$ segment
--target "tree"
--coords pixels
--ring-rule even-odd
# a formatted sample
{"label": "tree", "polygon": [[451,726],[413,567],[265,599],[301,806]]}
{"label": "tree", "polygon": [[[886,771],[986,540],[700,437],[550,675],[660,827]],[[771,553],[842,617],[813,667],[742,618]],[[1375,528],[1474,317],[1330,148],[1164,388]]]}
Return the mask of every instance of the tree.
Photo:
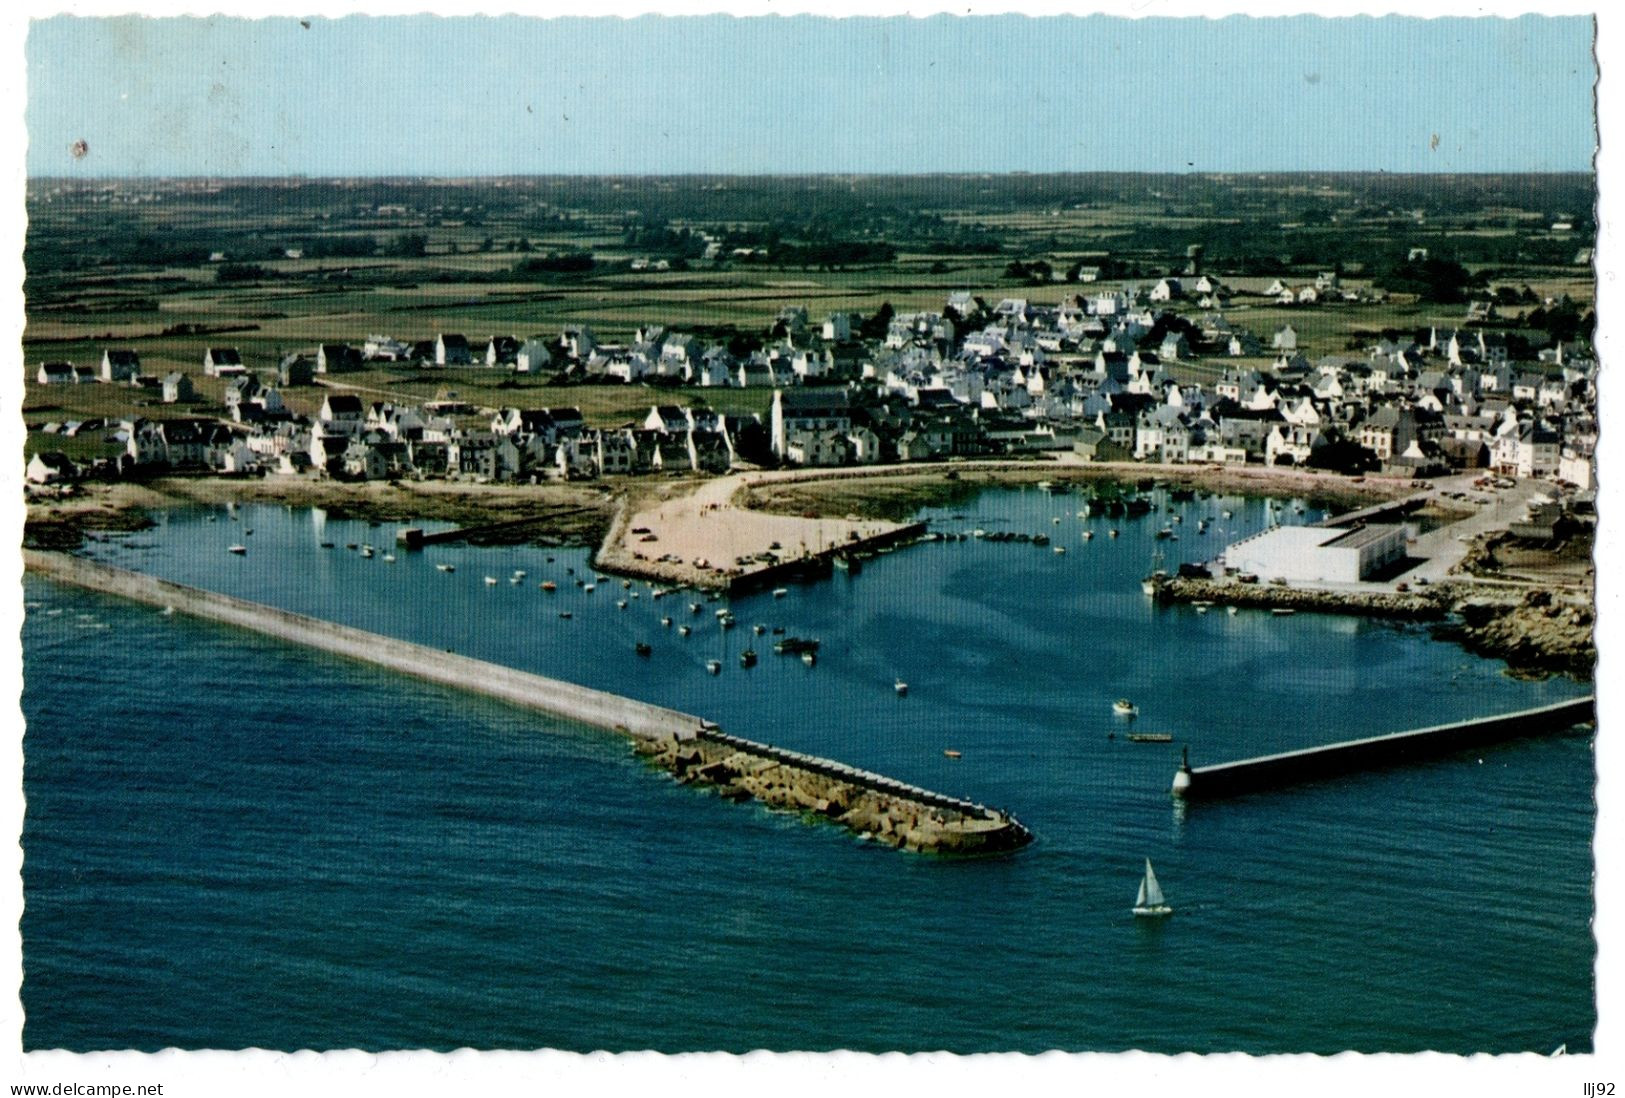
{"label": "tree", "polygon": [[425,234],[401,234],[395,238],[390,248],[391,254],[402,257],[421,257],[426,255],[428,239]]}
{"label": "tree", "polygon": [[1380,468],[1380,461],[1375,452],[1351,440],[1340,439],[1311,450],[1310,454],[1305,463],[1308,467],[1348,474],[1362,474]]}
{"label": "tree", "polygon": [[863,320],[859,326],[859,333],[863,339],[876,340],[885,338],[895,314],[895,309],[888,300],[871,316]]}

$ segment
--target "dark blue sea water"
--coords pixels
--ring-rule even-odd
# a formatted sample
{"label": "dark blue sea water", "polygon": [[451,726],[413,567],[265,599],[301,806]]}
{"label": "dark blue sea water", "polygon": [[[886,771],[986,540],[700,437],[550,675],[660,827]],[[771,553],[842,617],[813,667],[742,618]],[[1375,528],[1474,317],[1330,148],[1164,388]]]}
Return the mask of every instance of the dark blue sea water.
{"label": "dark blue sea water", "polygon": [[[921,545],[874,560],[858,575],[731,601],[741,628],[720,631],[711,604],[592,582],[586,551],[448,546],[366,560],[345,543],[390,544],[394,530],[267,506],[171,512],[157,528],[93,544],[91,554],[128,567],[674,706],[718,720],[725,728],[1009,808],[1039,836],[1017,856],[971,861],[905,855],[792,816],[725,802],[644,767],[619,739],[256,636],[30,579],[25,627],[24,1043],[27,1048],[432,1048],[1238,1051],[1589,1050],[1593,1027],[1592,738],[1579,734],[1523,741],[1447,760],[1178,810],[1167,795],[1179,745],[1128,744],[1109,703],[1124,695],[1140,704],[1137,731],[1170,731],[1198,764],[1555,701],[1588,689],[1568,680],[1527,683],[1418,629],[1348,619],[1154,607],[1137,586],[1160,547],[1163,567],[1206,556],[1267,521],[1265,503],[1234,498],[1177,504],[1179,541],[1151,537],[1171,517],[1079,520],[1079,497],[1004,490],[928,515],[938,529],[1046,531],[1068,552],[982,541]],[[1152,926],[1129,914],[1144,857],[1152,858],[1176,915]],[[824,641],[816,667],[772,653],[756,622]],[[735,656],[753,643],[761,665],[742,671]]]}

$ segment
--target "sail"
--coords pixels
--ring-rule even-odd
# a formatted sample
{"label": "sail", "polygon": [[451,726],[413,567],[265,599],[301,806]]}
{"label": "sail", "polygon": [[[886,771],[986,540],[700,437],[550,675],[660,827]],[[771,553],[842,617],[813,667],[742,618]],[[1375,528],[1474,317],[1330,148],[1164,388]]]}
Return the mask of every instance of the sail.
{"label": "sail", "polygon": [[1160,906],[1165,904],[1164,896],[1156,879],[1150,863],[1147,858],[1145,877],[1141,885],[1142,896],[1141,905]]}
{"label": "sail", "polygon": [[1139,886],[1139,890],[1135,906],[1138,908],[1145,906],[1147,897],[1147,886],[1146,882],[1143,878]]}

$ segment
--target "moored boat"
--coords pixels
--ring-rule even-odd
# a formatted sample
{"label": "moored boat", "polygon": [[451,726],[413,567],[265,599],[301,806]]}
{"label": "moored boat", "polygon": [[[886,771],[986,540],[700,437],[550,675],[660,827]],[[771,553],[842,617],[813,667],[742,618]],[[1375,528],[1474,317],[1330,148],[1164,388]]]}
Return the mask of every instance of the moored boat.
{"label": "moored boat", "polygon": [[1132,716],[1137,715],[1138,710],[1136,705],[1126,698],[1120,698],[1114,702],[1112,706],[1114,713],[1123,716]]}
{"label": "moored boat", "polygon": [[721,661],[716,659],[707,660],[706,667],[707,671],[713,675],[719,674],[721,670]]}
{"label": "moored boat", "polygon": [[817,652],[821,642],[814,639],[805,639],[793,636],[787,636],[773,643],[774,651],[783,654],[791,654]]}
{"label": "moored boat", "polygon": [[228,552],[237,555],[246,555],[246,547],[240,544],[235,544],[228,547]]}
{"label": "moored boat", "polygon": [[756,652],[752,649],[747,648],[739,654],[740,663],[743,668],[750,668],[756,665],[758,658]]}
{"label": "moored boat", "polygon": [[894,689],[897,695],[901,697],[907,695],[909,688],[907,683],[901,679],[897,679],[894,684]]}

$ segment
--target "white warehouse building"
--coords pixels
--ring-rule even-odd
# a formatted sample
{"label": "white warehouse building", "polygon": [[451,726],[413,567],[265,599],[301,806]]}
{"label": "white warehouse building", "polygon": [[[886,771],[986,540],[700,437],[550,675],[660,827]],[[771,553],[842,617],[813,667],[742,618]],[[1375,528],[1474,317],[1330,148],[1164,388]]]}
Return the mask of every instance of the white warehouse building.
{"label": "white warehouse building", "polygon": [[1317,526],[1280,526],[1228,546],[1221,559],[1225,567],[1253,574],[1266,581],[1355,583],[1366,579],[1389,564],[1404,557],[1409,529],[1403,525],[1374,524],[1344,528]]}

